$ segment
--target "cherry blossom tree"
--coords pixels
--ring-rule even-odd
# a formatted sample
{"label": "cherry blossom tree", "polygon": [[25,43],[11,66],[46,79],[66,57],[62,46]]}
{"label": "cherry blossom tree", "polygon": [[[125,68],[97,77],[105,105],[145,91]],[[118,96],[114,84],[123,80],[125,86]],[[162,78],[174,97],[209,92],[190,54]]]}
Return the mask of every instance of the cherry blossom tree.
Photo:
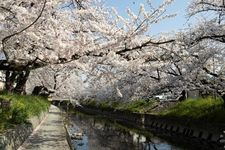
{"label": "cherry blossom tree", "polygon": [[31,70],[51,64],[64,64],[73,61],[78,61],[83,68],[85,63],[92,65],[89,60],[89,56],[96,58],[94,62],[99,61],[98,57],[104,59],[109,57],[118,55],[129,60],[136,59],[138,51],[142,51],[142,47],[155,46],[171,42],[174,40],[166,40],[165,38],[155,39],[145,34],[152,25],[166,18],[172,17],[174,15],[164,15],[166,10],[166,6],[172,3],[172,0],[165,0],[163,4],[153,9],[149,1],[147,1],[150,10],[145,9],[144,5],[140,5],[140,12],[136,15],[128,8],[129,19],[125,19],[118,14],[114,8],[111,12],[104,7],[102,2],[97,0],[56,0],[46,0],[40,1],[34,0],[30,1],[18,0],[6,0],[0,2],[0,29],[1,49],[7,60],[1,61],[0,70],[6,70],[6,89],[9,91],[15,91],[19,93],[24,92],[26,82],[29,76]]}
{"label": "cherry blossom tree", "polygon": [[225,44],[224,37],[225,30],[224,29],[225,21],[224,23],[225,7],[225,0],[198,0],[192,2],[188,8],[188,12],[190,17],[198,16],[200,14],[204,16],[212,16],[208,18],[202,18],[199,24],[190,29],[190,31],[186,32],[186,35],[181,37],[183,42],[186,46],[186,53],[190,56],[188,58],[192,60],[191,64],[192,72],[194,72],[192,79],[192,82],[195,86],[203,88],[207,91],[222,96],[224,100],[224,92],[225,83],[224,85],[225,77],[225,66],[224,68],[225,62],[225,52],[224,48]]}
{"label": "cherry blossom tree", "polygon": [[66,65],[52,65],[37,69],[32,71],[29,78],[27,82],[27,87],[26,91],[29,93],[32,93],[34,88],[37,86],[41,86],[42,87],[47,88],[47,90],[52,92],[51,95],[52,96],[56,98],[61,98],[80,99],[86,96],[86,89],[85,91],[86,86],[84,82],[84,73],[80,70],[76,68],[73,64],[70,63],[65,66]]}
{"label": "cherry blossom tree", "polygon": [[[178,32],[170,39],[174,39],[169,42],[161,43],[155,47],[153,43],[144,47],[143,45],[133,51],[128,50],[125,57],[129,65],[123,62],[123,75],[120,75],[114,71],[109,71],[112,75],[108,78],[113,77],[115,86],[113,86],[115,91],[119,89],[125,99],[131,98],[133,94],[137,93],[140,97],[142,92],[147,97],[167,92],[169,92],[174,95],[178,95],[184,90],[189,90],[198,89],[203,94],[220,95],[224,100],[224,81],[225,77],[224,42],[224,0],[200,0],[198,1],[193,1],[188,8],[188,13],[191,18],[197,16],[200,21],[193,25],[188,29],[184,29],[184,31]],[[109,74],[109,72],[105,73],[103,70],[101,74]],[[203,17],[205,16],[209,16],[210,13],[211,18]],[[137,51],[139,48],[143,51]],[[167,39],[170,35],[166,35]],[[124,96],[128,93],[128,97]],[[199,16],[200,12],[202,16]],[[133,68],[130,71],[129,68]]]}

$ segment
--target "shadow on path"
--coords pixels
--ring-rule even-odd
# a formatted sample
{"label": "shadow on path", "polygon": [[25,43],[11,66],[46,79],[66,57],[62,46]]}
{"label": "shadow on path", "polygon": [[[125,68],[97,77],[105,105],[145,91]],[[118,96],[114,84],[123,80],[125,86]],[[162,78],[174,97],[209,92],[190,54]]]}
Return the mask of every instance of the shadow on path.
{"label": "shadow on path", "polygon": [[23,144],[18,150],[69,150],[69,146],[66,140],[66,134],[62,120],[63,120],[60,110],[55,106],[51,105],[48,115],[37,129],[37,130],[32,133],[32,134]]}

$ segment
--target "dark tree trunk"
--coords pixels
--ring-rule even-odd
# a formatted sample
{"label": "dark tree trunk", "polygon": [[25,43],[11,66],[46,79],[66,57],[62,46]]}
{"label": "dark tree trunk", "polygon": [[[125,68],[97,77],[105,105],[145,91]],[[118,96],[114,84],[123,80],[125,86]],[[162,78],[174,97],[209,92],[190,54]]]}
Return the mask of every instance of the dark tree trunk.
{"label": "dark tree trunk", "polygon": [[5,90],[9,92],[15,92],[19,94],[25,94],[26,83],[28,79],[30,72],[30,70],[18,71],[12,70],[8,70],[6,71],[6,75],[5,80],[6,78],[5,86]]}
{"label": "dark tree trunk", "polygon": [[184,90],[183,90],[178,98],[178,101],[183,101],[187,99],[187,92]]}
{"label": "dark tree trunk", "polygon": [[25,89],[26,91],[26,83],[28,79],[30,72],[30,70],[25,70],[27,71],[23,71],[18,74],[16,87],[14,88],[14,92],[21,94],[25,94],[26,93]]}
{"label": "dark tree trunk", "polygon": [[17,72],[15,71],[11,71],[7,70],[6,72],[6,76],[5,79],[6,77],[5,86],[6,91],[11,92],[13,92],[15,80],[16,80]]}
{"label": "dark tree trunk", "polygon": [[223,106],[225,109],[225,93],[221,95],[221,97],[223,100]]}

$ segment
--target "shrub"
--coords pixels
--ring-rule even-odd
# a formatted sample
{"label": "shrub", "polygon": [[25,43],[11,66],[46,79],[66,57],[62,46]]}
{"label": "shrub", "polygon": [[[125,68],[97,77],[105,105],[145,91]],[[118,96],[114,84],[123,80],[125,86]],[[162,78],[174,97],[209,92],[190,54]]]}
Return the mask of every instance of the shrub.
{"label": "shrub", "polygon": [[47,100],[42,97],[35,96],[29,95],[18,95],[13,93],[8,93],[4,92],[0,93],[0,98],[6,100],[10,100],[11,102],[10,108],[0,110],[0,131],[6,128],[10,127],[14,124],[20,124],[26,122],[29,117],[36,116],[40,115],[41,112],[45,111],[49,108],[50,104]]}
{"label": "shrub", "polygon": [[12,112],[12,117],[10,121],[13,123],[18,124],[20,124],[26,122],[28,118],[28,113],[26,109],[24,108],[14,108]]}

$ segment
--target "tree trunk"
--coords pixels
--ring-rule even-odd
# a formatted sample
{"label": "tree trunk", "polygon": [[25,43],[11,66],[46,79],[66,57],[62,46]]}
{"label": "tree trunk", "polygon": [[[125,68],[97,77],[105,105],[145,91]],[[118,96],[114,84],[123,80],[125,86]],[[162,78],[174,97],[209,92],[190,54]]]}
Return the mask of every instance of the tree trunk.
{"label": "tree trunk", "polygon": [[25,86],[29,76],[30,72],[30,70],[19,71],[11,70],[12,71],[8,70],[6,71],[6,75],[5,80],[6,78],[5,86],[5,90],[9,92],[15,92],[19,94],[25,94],[25,92],[26,86]]}
{"label": "tree trunk", "polygon": [[223,100],[223,105],[225,109],[225,93],[221,95],[221,97]]}
{"label": "tree trunk", "polygon": [[28,79],[30,72],[30,70],[25,70],[27,71],[23,71],[18,74],[16,87],[14,88],[14,92],[21,94],[25,94],[26,93],[25,89],[26,91],[26,83]]}
{"label": "tree trunk", "polygon": [[15,80],[16,80],[17,72],[15,71],[11,71],[7,70],[6,73],[5,80],[6,78],[5,85],[5,90],[9,92],[13,92]]}

